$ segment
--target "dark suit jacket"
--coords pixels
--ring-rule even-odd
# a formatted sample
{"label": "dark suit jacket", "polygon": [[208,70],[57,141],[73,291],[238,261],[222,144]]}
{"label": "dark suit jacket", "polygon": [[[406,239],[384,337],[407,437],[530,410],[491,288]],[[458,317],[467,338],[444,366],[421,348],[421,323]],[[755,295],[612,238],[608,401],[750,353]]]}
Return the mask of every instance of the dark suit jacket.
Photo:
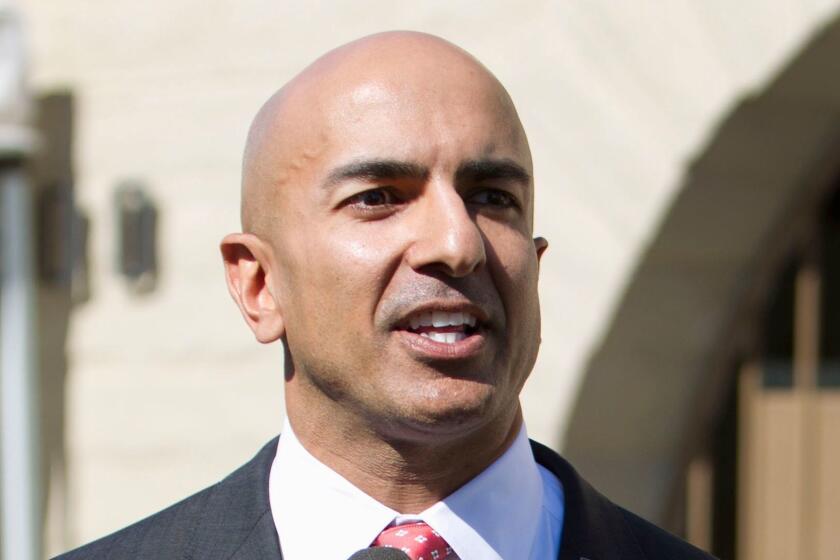
{"label": "dark suit jacket", "polygon": [[[220,482],[140,522],[69,553],[59,556],[56,560],[283,560],[269,504],[268,483],[270,468],[276,452],[277,439],[273,439],[249,462]],[[708,560],[712,557],[612,503],[586,483],[567,462],[547,447],[531,442],[536,461],[556,475],[564,487],[565,511],[559,560]]]}

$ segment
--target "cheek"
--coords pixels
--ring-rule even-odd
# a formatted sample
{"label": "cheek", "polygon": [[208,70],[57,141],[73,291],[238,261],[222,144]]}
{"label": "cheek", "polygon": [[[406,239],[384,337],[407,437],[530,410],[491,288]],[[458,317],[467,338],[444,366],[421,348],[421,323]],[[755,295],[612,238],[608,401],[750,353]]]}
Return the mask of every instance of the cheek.
{"label": "cheek", "polygon": [[[393,270],[393,263],[399,261],[395,256],[399,253],[386,241],[389,237],[376,233],[372,227],[369,232],[361,232],[369,235],[350,235],[340,230],[324,242],[324,249],[326,265],[334,277],[328,287],[334,290],[336,286],[341,287],[348,298],[352,294],[360,303],[365,302],[374,307]],[[372,311],[373,307],[367,310]]]}
{"label": "cheek", "polygon": [[492,267],[497,280],[501,285],[499,289],[504,289],[517,299],[528,298],[536,287],[536,283],[538,268],[538,262],[533,241],[527,233],[504,224],[492,223],[479,224],[485,237],[488,265]]}
{"label": "cheek", "polygon": [[496,224],[497,231],[486,230],[488,266],[495,285],[504,306],[507,322],[506,329],[511,337],[520,342],[536,334],[539,328],[539,304],[537,287],[538,273],[538,262],[533,241],[529,236],[511,228],[504,228]]}
{"label": "cheek", "polygon": [[307,243],[299,246],[305,249],[297,253],[292,285],[288,295],[293,302],[292,306],[306,314],[302,321],[309,330],[321,330],[338,324],[342,327],[332,331],[332,335],[338,337],[350,337],[359,342],[372,323],[376,307],[391,270],[389,256],[380,238],[372,237],[349,236],[345,231],[328,229],[313,233]]}

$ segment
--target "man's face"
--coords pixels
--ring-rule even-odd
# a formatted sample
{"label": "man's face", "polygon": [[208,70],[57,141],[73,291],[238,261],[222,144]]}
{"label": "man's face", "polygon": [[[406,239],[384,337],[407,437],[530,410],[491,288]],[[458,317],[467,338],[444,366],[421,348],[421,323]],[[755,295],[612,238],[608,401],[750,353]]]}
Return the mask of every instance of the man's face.
{"label": "man's face", "polygon": [[538,253],[532,234],[533,199],[530,154],[525,137],[510,104],[486,78],[438,88],[399,80],[365,82],[329,97],[318,110],[331,116],[323,130],[305,132],[277,191],[278,216],[267,233],[278,269],[268,280],[280,303],[296,383],[390,431],[430,432],[477,427],[485,422],[513,420],[518,411],[518,394],[534,364],[539,344]]}

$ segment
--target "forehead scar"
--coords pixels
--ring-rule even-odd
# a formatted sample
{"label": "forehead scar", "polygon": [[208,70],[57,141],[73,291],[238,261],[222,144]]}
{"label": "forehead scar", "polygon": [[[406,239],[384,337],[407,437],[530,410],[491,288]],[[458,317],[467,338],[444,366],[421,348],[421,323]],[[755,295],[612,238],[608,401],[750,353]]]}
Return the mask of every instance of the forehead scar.
{"label": "forehead scar", "polygon": [[312,162],[320,157],[325,151],[327,147],[326,136],[321,135],[318,140],[311,143],[308,147],[299,149],[297,156],[290,159],[288,163],[277,171],[277,184],[283,184],[289,181],[291,175],[298,173],[310,166]]}

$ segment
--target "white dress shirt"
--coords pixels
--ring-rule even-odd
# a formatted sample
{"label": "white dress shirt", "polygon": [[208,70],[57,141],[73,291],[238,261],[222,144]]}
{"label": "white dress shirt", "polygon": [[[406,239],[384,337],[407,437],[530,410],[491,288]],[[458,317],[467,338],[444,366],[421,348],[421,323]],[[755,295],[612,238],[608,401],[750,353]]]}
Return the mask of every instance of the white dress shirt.
{"label": "white dress shirt", "polygon": [[557,558],[563,523],[564,503],[562,486],[557,478],[534,461],[524,426],[509,449],[485,470],[445,499],[416,515],[403,515],[376,501],[311,455],[300,443],[287,421],[280,439],[269,477],[270,508],[278,534],[284,560],[346,560],[356,551],[368,547],[383,529],[393,522],[400,523],[423,520],[443,537],[461,560],[544,560]]}

